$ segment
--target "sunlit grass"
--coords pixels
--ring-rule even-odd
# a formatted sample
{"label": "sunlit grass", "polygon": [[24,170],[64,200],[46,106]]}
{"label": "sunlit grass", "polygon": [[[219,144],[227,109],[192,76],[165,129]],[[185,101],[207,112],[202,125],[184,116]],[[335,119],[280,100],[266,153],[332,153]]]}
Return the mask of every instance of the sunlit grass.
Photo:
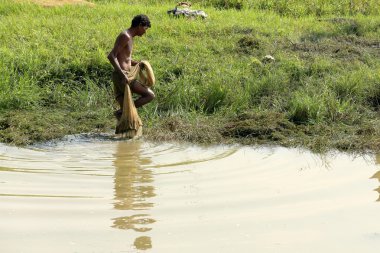
{"label": "sunlit grass", "polygon": [[[136,60],[145,59],[150,61],[154,69],[157,81],[154,88],[157,99],[142,110],[142,116],[146,118],[177,114],[219,115],[236,116],[244,112],[264,111],[283,114],[290,122],[303,125],[342,123],[351,125],[370,120],[378,114],[380,97],[380,21],[378,1],[234,1],[193,1],[195,7],[204,9],[210,18],[192,20],[169,17],[165,12],[174,6],[171,1],[127,1],[96,1],[94,6],[69,6],[44,8],[38,5],[17,3],[9,0],[0,0],[0,106],[2,110],[57,108],[68,110],[89,110],[106,109],[111,112],[114,105],[111,78],[112,68],[106,56],[111,49],[118,33],[129,26],[132,16],[143,12],[151,18],[152,26],[145,37],[136,39],[133,55]],[[264,55],[273,55],[275,62],[263,62]],[[235,7],[242,2],[242,8]]]}

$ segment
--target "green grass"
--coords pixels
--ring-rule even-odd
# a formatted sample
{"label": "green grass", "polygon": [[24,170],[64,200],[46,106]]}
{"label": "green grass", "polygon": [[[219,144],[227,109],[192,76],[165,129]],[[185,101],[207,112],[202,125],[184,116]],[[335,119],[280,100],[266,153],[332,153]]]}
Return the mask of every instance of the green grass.
{"label": "green grass", "polygon": [[[191,1],[187,1],[192,3],[193,7],[212,7],[221,10],[231,9],[240,10],[253,10],[274,12],[282,16],[289,16],[296,17],[313,15],[317,16],[330,15],[354,15],[358,14],[369,15],[375,15],[380,13],[380,4],[379,0],[306,0],[302,1],[298,0],[195,0]],[[142,5],[160,5],[164,3],[174,6],[179,1],[163,0],[95,0],[91,0],[91,2],[100,3],[116,3],[114,2]]]}
{"label": "green grass", "polygon": [[[186,134],[188,140],[217,140],[231,138],[243,142],[264,142],[312,147],[313,139],[319,150],[324,142],[327,148],[379,150],[380,66],[380,30],[379,1],[216,1],[193,1],[194,8],[203,9],[210,17],[205,20],[192,20],[171,18],[165,12],[174,5],[169,1],[162,2],[153,0],[137,1],[96,1],[96,6],[70,6],[46,8],[37,5],[16,3],[9,0],[0,0],[0,122],[7,122],[0,126],[0,136],[3,141],[18,143],[16,130],[29,135],[11,119],[14,111],[27,116],[42,111],[48,115],[78,112],[81,116],[93,113],[109,120],[115,107],[110,76],[112,69],[106,57],[120,31],[129,27],[131,18],[136,14],[145,13],[151,18],[152,27],[144,37],[136,39],[133,55],[135,59],[148,59],[154,68],[157,82],[154,88],[157,99],[140,111],[149,134],[159,126],[177,131],[183,126],[218,133],[212,137],[200,134],[200,130]],[[263,62],[264,55],[274,55],[275,62]],[[93,125],[94,129],[112,125],[102,122]],[[57,122],[75,125],[75,121],[62,120],[58,117]],[[271,129],[269,136],[256,128]],[[280,118],[281,122],[271,123],[271,118]],[[31,136],[26,143],[41,139]],[[345,143],[335,139],[327,141],[328,137],[344,139]],[[267,126],[262,119],[263,115],[268,115]],[[40,132],[48,131],[48,127],[40,127]],[[261,124],[254,127],[257,118]],[[76,126],[69,131],[79,131]],[[247,120],[241,115],[250,115]],[[196,118],[208,119],[199,122]],[[241,7],[236,7],[239,2],[243,3]],[[177,123],[182,116],[183,123]],[[172,124],[180,127],[170,128]],[[242,122],[235,125],[230,122]]]}

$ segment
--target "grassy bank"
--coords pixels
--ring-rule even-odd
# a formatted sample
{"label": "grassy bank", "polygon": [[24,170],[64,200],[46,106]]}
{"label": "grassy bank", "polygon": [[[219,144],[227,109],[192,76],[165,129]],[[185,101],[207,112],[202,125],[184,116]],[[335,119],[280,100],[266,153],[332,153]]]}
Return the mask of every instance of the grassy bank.
{"label": "grassy bank", "polygon": [[[289,146],[302,146],[317,150],[336,148],[349,151],[368,150],[380,151],[380,20],[377,1],[344,1],[355,3],[355,7],[346,4],[340,6],[331,1],[320,1],[320,7],[299,1],[265,1],[269,4],[264,8],[261,1],[244,1],[243,8],[220,6],[221,1],[195,1],[194,8],[202,8],[210,17],[205,20],[174,19],[166,15],[166,11],[173,7],[172,3],[156,5],[154,1],[117,2],[96,1],[94,6],[67,6],[45,8],[38,5],[16,3],[9,0],[0,0],[0,141],[9,143],[24,144],[62,136],[69,133],[95,131],[110,131],[114,124],[111,113],[114,109],[110,76],[112,69],[106,57],[118,33],[129,26],[131,17],[144,12],[151,18],[152,26],[147,35],[136,40],[133,58],[149,60],[154,68],[157,82],[154,88],[157,99],[141,110],[147,138],[163,140],[177,139],[199,142],[271,143]],[[281,2],[287,2],[291,11],[286,12],[274,7]],[[264,55],[273,55],[275,61],[264,62]],[[368,12],[365,6],[373,6]]]}

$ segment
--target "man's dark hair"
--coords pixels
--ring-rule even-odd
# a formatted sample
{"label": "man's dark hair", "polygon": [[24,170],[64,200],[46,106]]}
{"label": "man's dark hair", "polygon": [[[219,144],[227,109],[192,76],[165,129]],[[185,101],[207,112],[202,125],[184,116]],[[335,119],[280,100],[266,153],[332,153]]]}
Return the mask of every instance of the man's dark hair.
{"label": "man's dark hair", "polygon": [[141,14],[136,16],[135,16],[132,21],[131,27],[138,27],[140,25],[144,26],[151,27],[151,24],[149,18],[145,15]]}

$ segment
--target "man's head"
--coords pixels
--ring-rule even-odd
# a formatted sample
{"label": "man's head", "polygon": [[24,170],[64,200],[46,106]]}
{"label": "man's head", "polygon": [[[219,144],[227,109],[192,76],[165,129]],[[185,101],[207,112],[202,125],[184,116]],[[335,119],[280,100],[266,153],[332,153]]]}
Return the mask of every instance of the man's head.
{"label": "man's head", "polygon": [[147,29],[151,27],[151,24],[149,18],[145,15],[141,14],[136,16],[132,19],[131,29],[132,28],[133,28],[137,30],[137,34],[138,36],[142,36],[146,31]]}

